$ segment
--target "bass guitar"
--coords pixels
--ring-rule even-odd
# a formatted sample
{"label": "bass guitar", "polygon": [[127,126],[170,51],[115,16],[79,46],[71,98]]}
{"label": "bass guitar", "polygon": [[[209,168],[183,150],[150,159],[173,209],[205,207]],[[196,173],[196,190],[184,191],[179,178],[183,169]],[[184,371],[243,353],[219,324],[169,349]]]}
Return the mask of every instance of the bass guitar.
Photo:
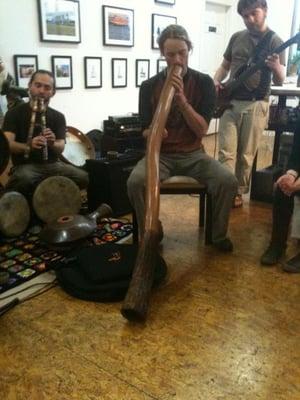
{"label": "bass guitar", "polygon": [[[219,92],[213,118],[220,118],[227,109],[231,108],[230,102],[236,90],[251,76],[266,65],[265,62],[265,58],[257,62],[257,63],[250,66],[244,66],[240,67],[236,75],[236,77],[227,84],[225,83],[222,88]],[[300,31],[297,34],[273,50],[269,55],[275,54],[279,54],[283,51],[288,47],[296,43],[300,43]]]}

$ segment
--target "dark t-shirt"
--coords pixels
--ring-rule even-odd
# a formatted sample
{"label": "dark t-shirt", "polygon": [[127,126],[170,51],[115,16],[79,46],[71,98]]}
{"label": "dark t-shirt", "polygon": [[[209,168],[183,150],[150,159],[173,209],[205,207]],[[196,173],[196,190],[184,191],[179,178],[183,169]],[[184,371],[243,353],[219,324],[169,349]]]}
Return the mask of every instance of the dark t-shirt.
{"label": "dark t-shirt", "polygon": [[[257,36],[252,35],[248,30],[239,31],[233,34],[225,51],[224,56],[225,59],[230,62],[230,76],[229,81],[238,77],[241,67],[246,66],[254,54],[257,45],[263,37],[263,36],[269,32],[269,28],[263,35]],[[242,99],[244,98],[250,100],[255,97],[259,99],[268,99],[271,81],[271,70],[267,67],[262,70],[259,70],[247,79],[234,93],[233,98],[238,99]],[[271,54],[273,50],[283,43],[275,32],[268,41],[267,39],[265,46],[260,51],[259,59],[264,59]],[[285,53],[283,52],[279,55],[281,64],[285,65]]]}
{"label": "dark t-shirt", "polygon": [[[16,142],[26,143],[29,131],[32,112],[32,110],[29,103],[24,103],[14,108],[6,113],[3,125],[2,130],[14,133]],[[66,135],[66,122],[63,114],[47,106],[46,115],[46,127],[51,129],[55,135],[57,139],[65,139]],[[25,160],[24,155],[20,154],[13,154],[12,158],[13,165],[36,162],[44,162],[42,158],[42,150],[35,150],[30,152],[29,158]],[[36,115],[35,127],[33,137],[34,137],[40,134],[42,130],[41,119],[41,114],[37,112]],[[53,162],[58,160],[58,156],[49,146],[48,151],[48,162]]]}
{"label": "dark t-shirt", "polygon": [[[187,99],[197,113],[198,113],[209,123],[212,117],[215,105],[216,97],[215,89],[213,81],[208,75],[199,72],[189,68],[183,79],[184,85],[184,92]],[[161,148],[161,153],[167,153],[190,152],[201,148],[201,138],[197,137],[187,124],[181,112],[173,100],[170,112],[167,120],[166,127],[169,136],[163,140]],[[143,82],[140,89],[139,100],[139,113],[143,129],[148,128],[152,121],[166,77],[166,69],[148,80]]]}

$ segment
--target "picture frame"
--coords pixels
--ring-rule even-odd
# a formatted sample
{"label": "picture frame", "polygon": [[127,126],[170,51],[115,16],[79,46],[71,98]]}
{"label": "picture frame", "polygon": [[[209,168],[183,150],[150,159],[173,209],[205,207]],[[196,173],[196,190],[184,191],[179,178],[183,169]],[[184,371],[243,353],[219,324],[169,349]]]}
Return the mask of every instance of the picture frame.
{"label": "picture frame", "polygon": [[27,89],[28,84],[33,73],[37,70],[38,70],[38,56],[36,55],[14,55],[14,65],[16,85],[22,87],[26,87]]}
{"label": "picture frame", "polygon": [[108,46],[117,46],[134,47],[134,9],[129,9],[104,5],[102,6],[103,26],[103,45]]}
{"label": "picture frame", "polygon": [[166,67],[167,69],[167,63],[165,59],[157,59],[157,73],[158,73],[165,69]]}
{"label": "picture frame", "polygon": [[170,5],[174,5],[175,4],[175,0],[155,0],[156,3],[161,3]]}
{"label": "picture frame", "polygon": [[73,82],[72,61],[72,57],[70,56],[61,56],[53,55],[51,57],[52,71],[54,75],[56,83],[56,88],[57,90],[62,89],[69,89],[73,88]]}
{"label": "picture frame", "polygon": [[44,42],[57,42],[80,43],[81,41],[80,12],[80,2],[77,0],[37,0],[38,2],[40,36],[40,40]]}
{"label": "picture frame", "polygon": [[112,58],[111,63],[112,61],[112,87],[115,88],[119,88],[126,87],[127,85],[127,59],[125,58]]}
{"label": "picture frame", "polygon": [[152,41],[151,45],[152,49],[159,49],[159,47],[157,43],[157,40],[161,33],[168,25],[173,24],[177,24],[177,18],[178,17],[159,14],[152,14],[152,33],[151,35]]}
{"label": "picture frame", "polygon": [[85,84],[85,88],[101,88],[102,86],[102,57],[84,57],[84,68]]}
{"label": "picture frame", "polygon": [[149,79],[150,73],[150,60],[148,59],[136,59],[136,87],[140,87],[143,81]]}

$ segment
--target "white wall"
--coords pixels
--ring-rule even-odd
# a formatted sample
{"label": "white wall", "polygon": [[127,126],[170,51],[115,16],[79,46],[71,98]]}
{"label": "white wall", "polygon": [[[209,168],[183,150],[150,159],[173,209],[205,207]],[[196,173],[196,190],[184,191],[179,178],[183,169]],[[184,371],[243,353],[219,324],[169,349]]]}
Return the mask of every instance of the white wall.
{"label": "white wall", "polygon": [[[159,56],[159,51],[151,49],[151,13],[177,16],[177,22],[185,27],[188,31],[194,44],[194,49],[190,59],[190,66],[197,69],[201,68],[201,57],[205,56],[201,51],[201,42],[202,22],[205,6],[205,0],[176,0],[175,5],[171,6],[149,0],[80,0],[81,26],[81,43],[77,44],[40,42],[39,35],[37,0],[0,0],[0,54],[3,58],[10,72],[14,73],[13,54],[37,54],[40,68],[51,69],[51,55],[61,55],[72,56],[73,66],[73,90],[58,90],[52,101],[52,106],[63,112],[66,116],[68,124],[76,127],[85,133],[92,129],[102,128],[103,120],[109,116],[137,112],[138,90],[135,86],[135,59],[142,58],[150,59],[150,75],[154,75],[156,71],[156,61]],[[133,48],[102,46],[102,4],[134,9],[135,31],[135,43]],[[290,35],[291,18],[294,0],[284,0],[284,16],[281,1],[269,0],[269,24],[285,41]],[[83,56],[95,56],[102,57],[103,77],[103,87],[98,89],[85,89],[84,84]],[[111,59],[115,57],[128,58],[128,83],[126,88],[111,88]],[[236,0],[214,0],[219,4],[223,2],[228,5],[233,4],[229,9],[230,21],[230,34],[243,27],[241,19],[236,12]]]}

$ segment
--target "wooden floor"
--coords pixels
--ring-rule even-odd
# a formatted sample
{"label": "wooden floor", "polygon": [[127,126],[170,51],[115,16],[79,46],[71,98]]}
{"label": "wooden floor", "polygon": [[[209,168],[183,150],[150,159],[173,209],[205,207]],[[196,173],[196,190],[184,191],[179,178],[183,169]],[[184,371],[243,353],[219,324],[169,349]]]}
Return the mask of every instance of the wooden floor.
{"label": "wooden floor", "polygon": [[[162,254],[168,265],[167,282],[153,292],[147,321],[144,325],[128,323],[120,314],[121,303],[99,303],[85,302],[70,297],[57,287],[34,299],[17,306],[0,318],[0,391],[2,400],[151,400],[211,400],[300,400],[300,276],[287,274],[281,270],[280,265],[270,268],[260,266],[259,259],[269,240],[271,221],[271,207],[266,204],[247,201],[243,208],[233,210],[230,223],[230,235],[234,244],[234,253],[223,255],[209,246],[205,247],[203,233],[197,227],[198,198],[189,196],[163,196],[161,202],[161,214],[165,235],[162,246]],[[288,249],[288,256],[295,254],[296,246],[291,242]]]}

